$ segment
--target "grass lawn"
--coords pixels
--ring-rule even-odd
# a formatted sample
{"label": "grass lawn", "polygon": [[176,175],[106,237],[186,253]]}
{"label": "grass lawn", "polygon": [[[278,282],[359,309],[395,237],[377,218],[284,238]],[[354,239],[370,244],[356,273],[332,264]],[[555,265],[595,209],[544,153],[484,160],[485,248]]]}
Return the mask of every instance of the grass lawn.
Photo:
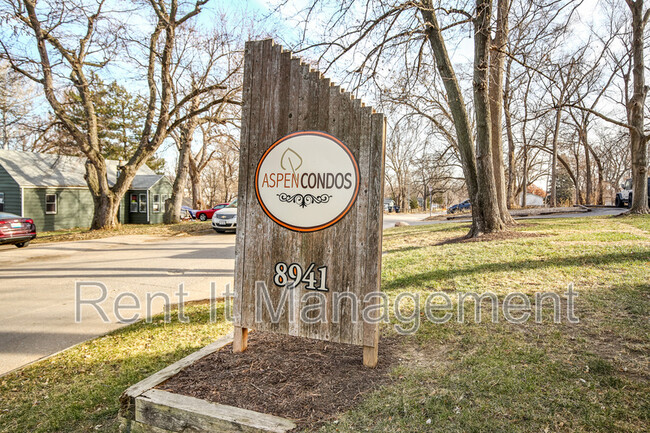
{"label": "grass lawn", "polygon": [[154,224],[150,225],[140,224],[128,224],[120,225],[113,229],[91,230],[87,228],[76,228],[46,232],[41,232],[37,234],[37,238],[32,241],[33,244],[40,243],[70,241],[74,241],[105,238],[114,236],[131,235],[171,236],[204,234],[212,231],[210,221],[206,222],[196,221],[192,220],[169,225],[161,224]]}
{"label": "grass lawn", "polygon": [[[569,283],[578,294],[574,311],[580,323],[568,324],[563,304],[562,323],[553,323],[551,303],[544,304],[542,323],[509,324],[500,312],[498,323],[492,323],[490,304],[484,301],[482,323],[457,323],[456,317],[444,324],[431,324],[421,309],[419,331],[403,338],[402,363],[392,371],[392,383],[366,396],[358,406],[319,428],[323,431],[452,432],[645,432],[650,422],[650,217],[594,218],[527,220],[516,227],[517,236],[478,242],[448,242],[467,233],[467,224],[442,224],[385,230],[382,287],[392,300],[403,290],[420,295],[420,305],[431,292],[444,292],[454,299],[458,292],[495,293],[501,306],[506,295],[516,291],[532,297],[537,292],[558,292],[563,302]],[[191,324],[140,323],[77,347],[0,379],[0,432],[44,432],[117,431],[118,396],[125,388],[229,331],[227,323],[208,324],[208,306],[190,306]],[[395,334],[394,323],[383,326],[383,335]],[[467,301],[466,316],[473,317],[473,301]],[[416,310],[413,302],[402,311]]]}

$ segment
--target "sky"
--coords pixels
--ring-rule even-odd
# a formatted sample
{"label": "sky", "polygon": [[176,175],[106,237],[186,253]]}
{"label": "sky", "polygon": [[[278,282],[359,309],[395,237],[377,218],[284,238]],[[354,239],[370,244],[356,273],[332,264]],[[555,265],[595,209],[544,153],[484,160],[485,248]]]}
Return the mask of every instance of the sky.
{"label": "sky", "polygon": [[[290,0],[282,7],[276,7],[281,0],[212,0],[204,7],[204,11],[193,19],[198,27],[206,30],[212,27],[215,21],[219,19],[221,13],[231,16],[257,16],[261,18],[255,20],[258,30],[262,33],[274,34],[278,42],[289,48],[300,40],[300,28],[296,20],[296,13],[305,7],[309,0]],[[135,75],[142,72],[136,71],[130,64],[117,62],[101,73],[106,83],[115,80],[133,92],[142,92],[146,90],[142,77]],[[579,10],[579,16],[571,23],[574,28],[576,38],[585,40],[589,33],[589,22],[603,20],[603,15],[599,13],[598,0],[583,0]],[[473,38],[469,37],[456,38],[454,42],[448,40],[448,48],[453,62],[462,69],[472,64],[473,54]],[[322,36],[323,24],[329,17],[326,10],[322,17],[317,16],[308,29],[308,37],[315,41]],[[161,147],[158,154],[166,159],[169,172],[174,170],[177,154],[175,147],[168,142]],[[328,75],[334,82],[341,83],[345,80],[346,67],[335,67],[328,71]],[[145,16],[133,12],[129,17],[129,22],[146,28],[149,24]],[[342,64],[358,64],[358,53],[345,57]],[[365,102],[372,103],[372,94],[358,94]],[[308,51],[301,55],[309,58],[315,55],[315,51]],[[571,50],[570,42],[566,49]]]}

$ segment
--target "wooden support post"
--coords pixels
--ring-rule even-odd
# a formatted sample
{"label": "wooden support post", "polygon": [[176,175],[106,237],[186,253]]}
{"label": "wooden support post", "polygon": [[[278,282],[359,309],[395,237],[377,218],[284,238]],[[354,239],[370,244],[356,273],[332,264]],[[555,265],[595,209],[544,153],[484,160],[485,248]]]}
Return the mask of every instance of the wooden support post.
{"label": "wooden support post", "polygon": [[244,328],[239,326],[234,326],[233,349],[233,353],[238,353],[247,350],[248,328]]}
{"label": "wooden support post", "polygon": [[373,346],[363,346],[363,363],[365,367],[372,368],[376,368],[378,361],[378,345]]}
{"label": "wooden support post", "polygon": [[377,324],[364,323],[364,331],[363,354],[363,365],[369,368],[376,368],[378,361],[379,330],[379,328]]}

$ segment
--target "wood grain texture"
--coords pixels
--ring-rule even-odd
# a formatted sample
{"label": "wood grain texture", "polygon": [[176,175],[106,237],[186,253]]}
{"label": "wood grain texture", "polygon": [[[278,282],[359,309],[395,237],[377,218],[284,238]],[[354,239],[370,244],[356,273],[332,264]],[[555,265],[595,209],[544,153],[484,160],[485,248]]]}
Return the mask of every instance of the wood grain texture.
{"label": "wood grain texture", "polygon": [[[364,295],[380,290],[385,130],[384,116],[377,113],[306,65],[270,40],[247,42],[245,51],[244,96],[238,196],[239,200],[235,274],[235,326],[358,345],[377,345],[377,324],[363,324],[362,315]],[[345,143],[359,164],[360,187],[355,203],[341,220],[329,227],[315,232],[299,233],[284,228],[274,222],[263,212],[255,193],[255,171],[262,155],[274,142],[290,133],[305,130],[316,130],[329,133]],[[306,291],[303,285],[287,292],[284,307],[279,322],[273,324],[267,310],[262,308],[262,321],[256,321],[256,282],[265,282],[275,308],[279,305],[284,289],[273,284],[274,267],[279,260],[288,264],[297,263],[306,268],[312,263],[328,267],[328,292],[323,292],[326,304],[326,320],[309,325],[300,320],[301,298]],[[354,295],[358,301],[357,309],[349,298],[341,297],[342,293]],[[333,307],[340,307],[339,318],[333,313]],[[318,299],[309,299],[306,304],[314,304]]]}
{"label": "wood grain texture", "polygon": [[288,419],[230,406],[210,402],[192,397],[172,393],[156,389],[152,389],[136,399],[135,422],[148,426],[174,432],[221,432],[225,433],[238,432],[254,433],[265,432],[283,433],[293,429],[297,426]]}
{"label": "wood grain texture", "polygon": [[132,418],[135,405],[135,399],[146,392],[175,375],[183,369],[196,361],[217,351],[233,341],[233,335],[231,333],[218,339],[214,342],[170,365],[137,383],[133,385],[123,392],[120,398],[120,416],[127,418]]}

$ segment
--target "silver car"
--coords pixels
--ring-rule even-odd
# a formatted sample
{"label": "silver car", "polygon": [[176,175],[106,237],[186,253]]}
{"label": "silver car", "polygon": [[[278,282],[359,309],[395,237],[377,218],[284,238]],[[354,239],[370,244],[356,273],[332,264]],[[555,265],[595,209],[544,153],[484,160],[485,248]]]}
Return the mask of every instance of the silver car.
{"label": "silver car", "polygon": [[212,227],[217,233],[221,232],[232,231],[236,231],[237,221],[237,200],[235,200],[227,206],[217,211],[213,214],[212,221]]}

